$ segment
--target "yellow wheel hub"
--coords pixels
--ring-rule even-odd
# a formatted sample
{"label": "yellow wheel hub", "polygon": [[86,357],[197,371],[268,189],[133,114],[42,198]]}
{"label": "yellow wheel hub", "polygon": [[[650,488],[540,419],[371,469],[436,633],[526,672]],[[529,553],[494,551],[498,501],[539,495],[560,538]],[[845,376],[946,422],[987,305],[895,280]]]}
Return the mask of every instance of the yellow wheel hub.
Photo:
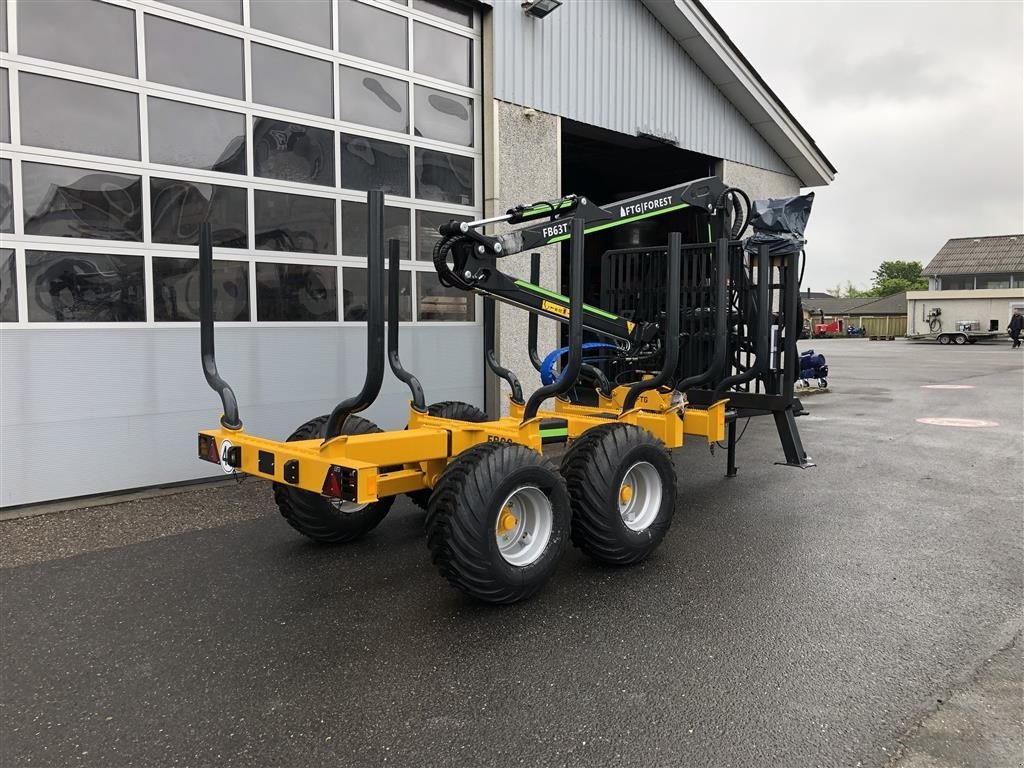
{"label": "yellow wheel hub", "polygon": [[512,513],[510,507],[506,506],[499,513],[496,530],[499,535],[505,534],[514,529],[518,523],[518,519]]}
{"label": "yellow wheel hub", "polygon": [[633,490],[631,486],[627,485],[623,485],[620,489],[619,496],[620,503],[625,504],[631,500],[633,496]]}

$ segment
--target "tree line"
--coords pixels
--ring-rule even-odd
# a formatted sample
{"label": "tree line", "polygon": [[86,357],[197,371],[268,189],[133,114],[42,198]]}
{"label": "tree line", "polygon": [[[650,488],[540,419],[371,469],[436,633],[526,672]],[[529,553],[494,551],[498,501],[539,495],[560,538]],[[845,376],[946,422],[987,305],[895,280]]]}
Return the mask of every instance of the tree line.
{"label": "tree line", "polygon": [[847,282],[845,289],[839,284],[829,291],[834,297],[857,298],[881,297],[913,290],[928,290],[928,279],[922,275],[923,265],[917,261],[890,260],[882,262],[874,272],[871,288],[865,289],[858,288],[851,281]]}

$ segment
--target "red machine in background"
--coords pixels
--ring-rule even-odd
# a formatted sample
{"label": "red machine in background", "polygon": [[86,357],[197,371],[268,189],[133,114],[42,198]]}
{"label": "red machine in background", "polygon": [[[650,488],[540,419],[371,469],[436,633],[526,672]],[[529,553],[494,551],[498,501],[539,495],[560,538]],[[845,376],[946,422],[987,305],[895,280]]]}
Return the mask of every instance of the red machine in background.
{"label": "red machine in background", "polygon": [[841,319],[837,319],[829,323],[815,323],[813,327],[813,338],[823,338],[841,336],[845,335],[844,321]]}

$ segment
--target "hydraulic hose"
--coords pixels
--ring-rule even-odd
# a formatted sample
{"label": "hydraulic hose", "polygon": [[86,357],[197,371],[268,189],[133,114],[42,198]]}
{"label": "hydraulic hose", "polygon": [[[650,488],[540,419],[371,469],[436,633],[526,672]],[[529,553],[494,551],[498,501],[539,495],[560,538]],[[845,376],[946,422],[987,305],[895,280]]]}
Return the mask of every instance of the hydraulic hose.
{"label": "hydraulic hose", "polygon": [[[733,226],[729,237],[734,240],[740,239],[749,225],[751,209],[751,203],[749,197],[743,190],[733,187],[727,187],[720,195],[717,202],[720,208],[728,201],[732,206]],[[744,202],[741,206],[739,202],[740,198]]]}

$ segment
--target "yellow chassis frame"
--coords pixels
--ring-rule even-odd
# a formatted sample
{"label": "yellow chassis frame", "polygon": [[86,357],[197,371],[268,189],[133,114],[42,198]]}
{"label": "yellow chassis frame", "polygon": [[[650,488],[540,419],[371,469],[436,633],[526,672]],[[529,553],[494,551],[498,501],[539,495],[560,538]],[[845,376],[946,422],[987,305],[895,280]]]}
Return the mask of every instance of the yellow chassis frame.
{"label": "yellow chassis frame", "polygon": [[[686,435],[704,437],[710,444],[725,438],[725,399],[703,409],[671,404],[672,392],[654,389],[641,394],[633,410],[621,411],[628,387],[617,387],[610,398],[601,397],[597,407],[577,405],[556,398],[553,410],[540,411],[535,418],[522,422],[524,406],[511,402],[509,416],[493,421],[474,423],[431,416],[410,408],[408,429],[350,436],[342,435],[325,442],[318,439],[290,442],[274,441],[223,427],[199,433],[216,441],[217,455],[223,457],[224,440],[241,450],[236,471],[321,494],[332,466],[356,471],[356,497],[350,500],[362,504],[375,502],[381,498],[433,487],[451,459],[475,445],[486,442],[518,443],[543,453],[542,424],[551,419],[565,420],[561,431],[569,443],[593,427],[611,423],[633,424],[650,432],[669,448],[682,447]],[[290,464],[293,483],[285,479],[285,464]]]}

